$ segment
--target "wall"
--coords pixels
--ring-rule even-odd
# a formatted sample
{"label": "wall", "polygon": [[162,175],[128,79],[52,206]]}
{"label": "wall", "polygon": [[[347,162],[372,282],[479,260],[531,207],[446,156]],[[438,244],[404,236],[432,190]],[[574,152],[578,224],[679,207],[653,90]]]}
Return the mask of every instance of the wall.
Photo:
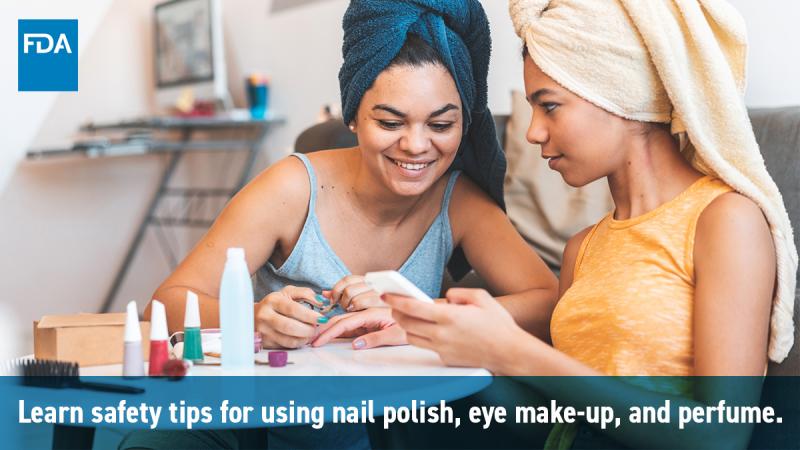
{"label": "wall", "polygon": [[800,61],[797,46],[800,41],[800,2],[793,0],[766,0],[762,1],[742,0],[729,0],[744,16],[748,28],[749,48],[748,71],[748,83],[745,99],[748,106],[765,107],[800,105]]}
{"label": "wall", "polygon": [[76,4],[69,2],[55,2],[44,0],[4,0],[0,5],[0,49],[0,60],[7,64],[6,69],[0,72],[0,94],[3,101],[3,107],[0,111],[0,134],[0,192],[2,191],[14,170],[16,163],[24,153],[58,94],[45,92],[17,93],[17,19],[79,18],[78,52],[80,56],[92,37],[95,29],[103,18],[112,0],[87,0]]}
{"label": "wall", "polygon": [[[161,157],[85,159],[55,159],[44,161],[18,160],[28,148],[47,148],[69,145],[79,125],[90,120],[104,121],[147,114],[151,109],[152,89],[150,55],[149,21],[154,0],[119,1],[85,2],[86,11],[75,2],[61,2],[51,11],[29,11],[26,5],[18,5],[7,17],[78,17],[81,43],[79,54],[79,92],[54,94],[50,106],[44,106],[40,93],[16,93],[11,100],[15,106],[2,110],[16,115],[4,119],[3,145],[0,149],[6,165],[13,168],[0,196],[0,300],[10,305],[24,331],[23,348],[30,352],[30,322],[44,314],[82,311],[93,312],[98,308],[138,220],[142,215],[163,165]],[[141,256],[147,263],[139,267],[139,285],[152,285],[163,275],[160,255],[147,249]],[[28,117],[41,115],[40,123],[27,138]],[[2,89],[16,88],[16,70],[14,81],[4,80]],[[124,297],[141,296],[140,288],[122,293]],[[16,43],[16,36],[4,41]]]}

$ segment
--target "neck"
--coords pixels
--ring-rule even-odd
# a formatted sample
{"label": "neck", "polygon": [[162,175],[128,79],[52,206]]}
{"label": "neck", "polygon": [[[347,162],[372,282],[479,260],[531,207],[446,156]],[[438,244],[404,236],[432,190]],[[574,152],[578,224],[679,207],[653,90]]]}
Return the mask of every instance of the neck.
{"label": "neck", "polygon": [[653,210],[677,196],[703,175],[689,164],[680,153],[677,143],[667,131],[657,131],[646,137],[642,136],[634,139],[625,150],[625,158],[620,166],[607,177],[615,207],[614,218],[618,220],[624,220],[639,216]]}
{"label": "neck", "polygon": [[425,195],[411,196],[401,196],[393,192],[371,174],[365,165],[358,149],[355,153],[354,163],[355,173],[352,184],[352,190],[354,207],[371,223],[376,226],[388,227],[400,225],[415,209]]}

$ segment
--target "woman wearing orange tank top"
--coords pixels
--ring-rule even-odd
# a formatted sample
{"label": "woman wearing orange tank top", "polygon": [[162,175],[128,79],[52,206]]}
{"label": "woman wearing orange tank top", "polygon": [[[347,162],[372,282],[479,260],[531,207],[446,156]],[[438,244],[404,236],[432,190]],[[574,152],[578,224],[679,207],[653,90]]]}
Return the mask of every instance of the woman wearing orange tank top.
{"label": "woman wearing orange tank top", "polygon": [[[526,93],[534,113],[526,138],[541,145],[542,155],[570,186],[581,186],[604,177],[612,193],[616,209],[601,221],[574,236],[565,247],[560,283],[560,298],[551,320],[551,344],[524,332],[486,291],[453,288],[446,294],[449,303],[425,306],[403,297],[387,296],[394,317],[406,332],[409,343],[436,351],[447,365],[484,366],[497,375],[538,376],[524,381],[548,398],[572,406],[609,405],[622,412],[639,403],[663,404],[663,399],[692,407],[716,404],[720,394],[682,376],[762,376],[769,358],[780,362],[791,348],[793,325],[782,306],[793,304],[797,258],[789,222],[779,193],[764,167],[742,101],[745,38],[741,18],[731,6],[720,1],[676,0],[586,2],[578,0],[510,0],[510,12],[517,32],[524,41],[524,74]],[[746,447],[751,428],[699,427],[690,432],[678,431],[676,424],[660,424],[640,433],[606,428],[602,444],[638,447]],[[545,446],[563,448],[574,445],[576,426],[555,426]],[[612,375],[617,377],[580,379],[574,383],[555,383],[539,377]],[[659,378],[621,379],[630,376],[677,376],[659,386]],[[758,388],[745,400],[758,403]]]}

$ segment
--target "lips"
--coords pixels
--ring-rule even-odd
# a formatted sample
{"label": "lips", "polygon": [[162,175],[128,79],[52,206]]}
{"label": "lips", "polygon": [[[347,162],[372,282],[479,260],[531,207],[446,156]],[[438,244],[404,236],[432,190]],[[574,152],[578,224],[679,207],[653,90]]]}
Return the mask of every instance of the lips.
{"label": "lips", "polygon": [[403,161],[391,158],[387,156],[387,160],[388,159],[395,165],[405,170],[414,172],[418,172],[423,170],[431,166],[436,160],[418,161]]}
{"label": "lips", "polygon": [[563,155],[548,155],[542,154],[542,158],[547,159],[549,167],[554,170],[558,162],[562,159]]}

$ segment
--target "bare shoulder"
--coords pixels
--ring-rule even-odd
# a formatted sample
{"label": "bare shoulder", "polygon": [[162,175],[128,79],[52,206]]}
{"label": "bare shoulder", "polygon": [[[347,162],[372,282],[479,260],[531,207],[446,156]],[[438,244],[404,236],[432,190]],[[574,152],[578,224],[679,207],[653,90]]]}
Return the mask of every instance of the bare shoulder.
{"label": "bare shoulder", "polygon": [[[705,239],[725,238],[725,236],[736,237],[749,240],[758,237],[770,237],[769,225],[760,207],[751,199],[741,194],[734,192],[729,192],[719,196],[706,207],[700,215],[697,225],[697,237]],[[701,242],[700,238],[696,241]]]}
{"label": "bare shoulder", "polygon": [[306,154],[306,156],[316,168],[317,165],[326,165],[333,164],[342,160],[343,157],[353,157],[358,151],[357,147],[350,147],[352,148],[328,149],[311,152]]}
{"label": "bare shoulder", "polygon": [[265,199],[269,198],[273,199],[280,198],[284,204],[292,203],[307,204],[310,194],[310,183],[307,171],[302,161],[295,157],[289,156],[271,165],[254,178],[241,192],[246,195]]}
{"label": "bare shoulder", "polygon": [[359,152],[357,148],[347,148],[343,149],[334,149],[317,151],[306,154],[307,157],[313,169],[319,185],[330,186],[341,186],[350,184],[350,180],[353,174],[353,168],[358,164]]}
{"label": "bare shoulder", "polygon": [[296,217],[304,217],[310,195],[310,183],[308,174],[302,162],[298,158],[289,156],[273,164],[261,172],[242,189],[232,200],[226,209],[227,214],[239,218],[246,217],[253,223],[263,223],[279,216],[282,221],[292,221]]}
{"label": "bare shoulder", "polygon": [[738,193],[730,192],[719,196],[705,208],[698,219],[695,237],[694,258],[696,267],[702,270],[703,265],[723,262],[730,263],[732,259],[738,259],[757,270],[774,270],[775,260],[775,250],[768,222],[759,206],[751,199]]}

